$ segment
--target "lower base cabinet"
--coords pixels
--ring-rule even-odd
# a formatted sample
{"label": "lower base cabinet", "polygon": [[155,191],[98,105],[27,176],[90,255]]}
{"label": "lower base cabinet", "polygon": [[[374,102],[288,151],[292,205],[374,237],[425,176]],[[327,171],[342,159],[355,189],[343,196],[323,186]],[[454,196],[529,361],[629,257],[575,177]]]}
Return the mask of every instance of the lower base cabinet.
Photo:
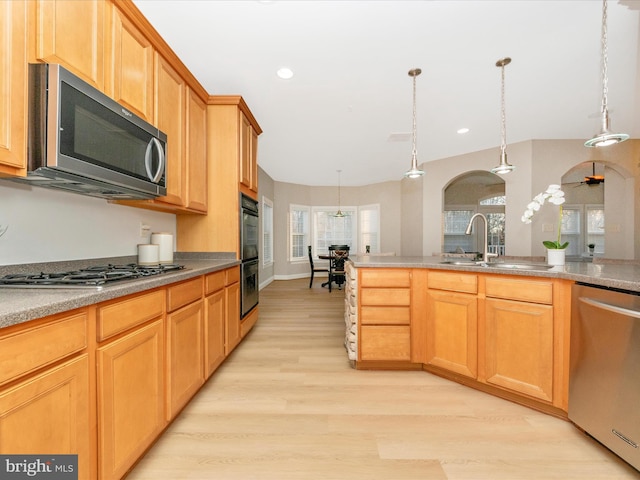
{"label": "lower base cabinet", "polygon": [[98,349],[97,353],[98,412],[99,450],[99,472],[101,480],[120,479],[152,443],[166,425],[165,417],[164,344],[164,326],[161,318]]}
{"label": "lower base cabinet", "polygon": [[78,454],[78,478],[85,479],[92,478],[90,460],[93,456],[91,452],[89,400],[89,363],[87,353],[45,371],[0,392],[0,453],[5,454],[30,454],[35,455]]}
{"label": "lower base cabinet", "polygon": [[486,299],[485,349],[485,382],[548,402],[553,402],[554,354],[553,306],[496,299]]}

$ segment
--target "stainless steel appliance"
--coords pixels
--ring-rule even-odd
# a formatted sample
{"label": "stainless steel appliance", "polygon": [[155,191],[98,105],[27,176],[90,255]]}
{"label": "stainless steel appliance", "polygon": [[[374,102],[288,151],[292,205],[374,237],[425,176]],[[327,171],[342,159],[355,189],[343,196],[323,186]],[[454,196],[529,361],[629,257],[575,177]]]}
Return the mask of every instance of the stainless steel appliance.
{"label": "stainless steel appliance", "polygon": [[31,64],[29,68],[29,125],[28,148],[28,176],[14,180],[51,188],[55,188],[91,196],[114,199],[148,199],[166,194],[165,157],[167,146],[167,136],[159,130],[59,65],[53,64]]}
{"label": "stainless steel appliance", "polygon": [[634,467],[640,471],[640,360],[640,293],[577,284],[573,286],[572,309],[569,398],[569,418],[579,427]]}
{"label": "stainless steel appliance", "polygon": [[124,280],[130,280],[168,273],[184,269],[184,265],[172,264],[144,265],[130,264],[118,265],[109,264],[105,265],[96,265],[70,271],[31,274],[23,273],[10,274],[0,277],[0,288],[88,288],[100,290],[105,286]]}
{"label": "stainless steel appliance", "polygon": [[240,194],[240,234],[241,268],[241,317],[245,317],[258,303],[259,299],[258,266],[259,262],[258,251],[259,213],[257,202],[244,194]]}

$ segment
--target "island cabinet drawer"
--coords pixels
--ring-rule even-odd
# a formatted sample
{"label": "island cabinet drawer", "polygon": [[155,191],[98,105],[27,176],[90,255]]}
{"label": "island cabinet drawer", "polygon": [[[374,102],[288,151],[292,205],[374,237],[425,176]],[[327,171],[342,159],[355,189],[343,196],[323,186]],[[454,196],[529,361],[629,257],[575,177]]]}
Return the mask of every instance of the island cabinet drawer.
{"label": "island cabinet drawer", "polygon": [[198,300],[203,296],[203,277],[199,277],[170,286],[167,290],[167,311],[171,312],[183,306]]}
{"label": "island cabinet drawer", "polygon": [[362,325],[410,325],[410,306],[362,306],[360,310],[360,321]]}
{"label": "island cabinet drawer", "polygon": [[428,272],[427,280],[429,289],[435,289],[476,294],[478,291],[478,280],[477,275],[473,274],[446,271],[446,272],[433,270]]}
{"label": "island cabinet drawer", "polygon": [[50,322],[12,334],[0,338],[0,384],[4,384],[21,376],[58,361],[75,353],[84,350],[87,345],[87,330],[89,313],[88,309],[83,309],[71,314],[67,312],[62,315],[52,316]]}
{"label": "island cabinet drawer", "polygon": [[368,326],[362,325],[360,332],[360,351],[359,349],[360,360],[393,361],[410,361],[411,357],[410,352],[410,326]]}
{"label": "island cabinet drawer", "polygon": [[386,306],[409,306],[411,298],[411,290],[408,288],[360,288],[360,301],[361,305]]}
{"label": "island cabinet drawer", "polygon": [[553,302],[553,281],[546,280],[518,279],[511,277],[486,276],[485,282],[486,296],[497,298],[535,303],[547,304],[551,305]]}
{"label": "island cabinet drawer", "polygon": [[216,272],[212,273],[205,276],[205,295],[209,295],[224,288],[226,280],[226,272],[223,270]]}
{"label": "island cabinet drawer", "polygon": [[363,288],[370,287],[404,287],[409,288],[411,284],[411,274],[409,269],[391,269],[385,268],[381,269],[361,268],[360,273],[359,285]]}
{"label": "island cabinet drawer", "polygon": [[146,293],[132,295],[123,299],[119,299],[99,304],[97,314],[97,340],[102,341],[124,331],[158,317],[164,315],[165,295],[165,289],[159,289]]}

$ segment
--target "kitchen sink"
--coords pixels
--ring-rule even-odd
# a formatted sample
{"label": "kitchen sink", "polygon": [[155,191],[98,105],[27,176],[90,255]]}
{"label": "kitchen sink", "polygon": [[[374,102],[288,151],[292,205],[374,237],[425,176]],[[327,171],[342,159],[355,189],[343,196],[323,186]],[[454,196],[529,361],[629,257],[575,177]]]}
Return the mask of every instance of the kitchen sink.
{"label": "kitchen sink", "polygon": [[457,265],[464,265],[471,266],[476,265],[476,262],[475,262],[471,260],[447,260],[439,262],[440,264]]}
{"label": "kitchen sink", "polygon": [[491,268],[503,269],[520,270],[529,270],[544,271],[548,270],[552,268],[552,266],[544,264],[531,264],[509,263],[489,263],[484,266]]}

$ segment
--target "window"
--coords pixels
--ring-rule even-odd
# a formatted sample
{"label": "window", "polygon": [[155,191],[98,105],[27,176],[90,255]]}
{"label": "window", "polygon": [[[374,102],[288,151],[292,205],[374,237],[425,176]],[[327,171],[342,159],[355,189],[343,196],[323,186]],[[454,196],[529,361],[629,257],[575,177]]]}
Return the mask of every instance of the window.
{"label": "window", "polygon": [[485,245],[477,233],[482,231],[483,226],[476,224],[482,220],[475,220],[471,235],[466,235],[465,232],[471,218],[476,212],[483,213],[487,219],[487,246],[488,252],[500,255],[505,255],[505,221],[506,217],[504,212],[505,196],[496,196],[478,201],[477,209],[473,206],[454,206],[449,210],[444,211],[444,252],[456,252],[459,248],[467,252],[480,252]]}
{"label": "window", "polygon": [[380,253],[380,237],[379,204],[371,205],[359,207],[359,242],[361,254],[366,252],[366,247],[369,246],[370,253]]}
{"label": "window", "polygon": [[290,245],[289,256],[291,261],[307,260],[307,247],[310,243],[310,208],[306,206],[294,205],[290,205],[289,221],[290,241]]}
{"label": "window", "polygon": [[262,202],[262,218],[263,240],[263,265],[271,265],[273,262],[273,202],[264,196]]}
{"label": "window", "polygon": [[592,243],[595,244],[595,251],[599,253],[604,253],[605,249],[604,221],[604,205],[563,205],[563,212],[561,232],[562,237],[562,241],[568,241],[569,245],[566,250],[566,255],[581,255],[588,251],[588,245]]}
{"label": "window", "polygon": [[462,208],[454,210],[446,210],[444,213],[444,252],[455,252],[459,247],[466,252],[470,252],[475,250],[475,243],[473,237],[464,233],[471,218],[475,212],[473,208]]}
{"label": "window", "polygon": [[341,207],[341,211],[345,214],[343,217],[335,217],[337,208],[333,207],[313,207],[313,237],[314,253],[328,252],[328,247],[333,244],[344,244],[349,245],[352,251],[357,251],[356,223],[357,215],[357,211],[355,207]]}

